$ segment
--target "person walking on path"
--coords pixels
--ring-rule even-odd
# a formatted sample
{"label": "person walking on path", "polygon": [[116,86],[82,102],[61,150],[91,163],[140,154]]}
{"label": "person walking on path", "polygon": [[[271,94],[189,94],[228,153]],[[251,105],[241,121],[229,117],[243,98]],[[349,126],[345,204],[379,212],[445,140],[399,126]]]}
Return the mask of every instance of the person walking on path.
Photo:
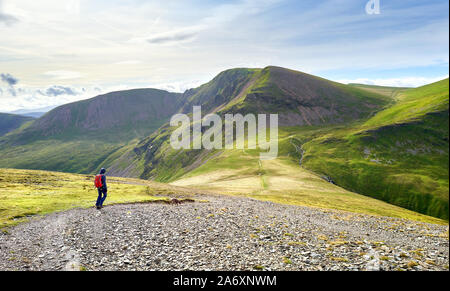
{"label": "person walking on path", "polygon": [[98,196],[96,204],[96,209],[101,209],[105,200],[107,196],[107,190],[106,177],[105,173],[106,171],[103,167],[95,178],[95,182],[94,183],[98,191]]}

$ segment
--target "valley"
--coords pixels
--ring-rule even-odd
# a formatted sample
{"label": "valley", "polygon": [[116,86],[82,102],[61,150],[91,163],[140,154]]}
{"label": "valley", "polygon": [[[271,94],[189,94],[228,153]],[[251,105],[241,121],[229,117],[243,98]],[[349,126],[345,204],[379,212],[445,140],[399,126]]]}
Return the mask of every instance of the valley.
{"label": "valley", "polygon": [[[109,175],[150,180],[225,194],[249,197],[280,203],[339,210],[431,222],[448,221],[448,79],[415,89],[372,86],[355,84],[345,85],[303,73],[277,67],[268,67],[263,69],[233,69],[222,72],[208,83],[180,94],[151,89],[141,89],[115,92],[57,107],[40,118],[30,122],[0,138],[0,167],[43,170],[88,174],[94,174],[100,166],[107,168]],[[278,159],[271,161],[259,161],[259,150],[173,149],[170,145],[170,134],[176,129],[167,122],[174,113],[192,114],[192,107],[202,105],[203,114],[214,113],[220,116],[231,113],[236,114],[279,113]]]}
{"label": "valley", "polygon": [[[286,290],[301,286],[304,280],[335,287],[338,280],[326,280],[328,271],[407,271],[449,271],[449,112],[449,0],[424,0],[298,1],[294,0],[164,1],[0,0],[0,219],[0,271],[165,271],[143,273],[152,288],[157,285],[170,289],[199,287],[203,289],[256,287]],[[417,287],[417,280],[398,279],[402,288]],[[300,271],[321,271],[319,281]]]}

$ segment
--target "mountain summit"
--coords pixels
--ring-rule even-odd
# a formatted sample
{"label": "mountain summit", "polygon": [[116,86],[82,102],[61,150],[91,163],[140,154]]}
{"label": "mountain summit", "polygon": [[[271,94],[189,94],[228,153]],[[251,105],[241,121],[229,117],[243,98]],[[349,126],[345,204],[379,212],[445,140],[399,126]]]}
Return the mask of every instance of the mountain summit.
{"label": "mountain summit", "polygon": [[[239,194],[281,197],[291,194],[298,203],[320,206],[326,188],[335,194],[326,201],[341,209],[348,210],[347,205],[340,203],[343,192],[335,192],[328,182],[343,187],[348,191],[362,194],[428,215],[448,219],[448,79],[416,89],[382,87],[362,85],[345,85],[300,72],[273,66],[260,69],[237,68],[222,72],[208,83],[180,94],[154,89],[140,89],[114,92],[58,107],[0,138],[0,167],[37,169],[84,173],[91,173],[101,165],[112,175],[144,178],[230,193],[238,189]],[[276,161],[260,163],[258,150],[175,150],[170,145],[170,137],[173,129],[168,122],[175,113],[191,114],[193,106],[202,105],[202,113],[233,114],[279,114],[279,155]],[[308,198],[311,193],[317,193],[320,197]]]}
{"label": "mountain summit", "polygon": [[187,91],[184,95],[185,102],[181,112],[190,112],[195,105],[202,105],[202,109],[208,112],[227,113],[278,113],[281,126],[333,124],[359,119],[365,117],[389,103],[390,99],[384,96],[354,87],[334,82],[307,74],[283,68],[270,66],[263,69],[233,69],[222,72],[210,82],[198,88]]}

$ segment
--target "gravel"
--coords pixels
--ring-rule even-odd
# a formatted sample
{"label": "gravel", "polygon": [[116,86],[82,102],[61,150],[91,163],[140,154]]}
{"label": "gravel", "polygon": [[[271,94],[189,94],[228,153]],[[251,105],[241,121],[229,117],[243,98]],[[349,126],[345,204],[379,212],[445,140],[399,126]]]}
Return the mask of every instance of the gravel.
{"label": "gravel", "polygon": [[449,254],[448,225],[442,226],[392,218],[371,216],[344,212],[278,204],[250,199],[222,196],[197,197],[208,202],[185,203],[180,205],[156,204],[134,204],[107,206],[101,210],[92,209],[74,209],[37,218],[9,229],[8,233],[0,234],[0,270],[273,270],[448,270]]}

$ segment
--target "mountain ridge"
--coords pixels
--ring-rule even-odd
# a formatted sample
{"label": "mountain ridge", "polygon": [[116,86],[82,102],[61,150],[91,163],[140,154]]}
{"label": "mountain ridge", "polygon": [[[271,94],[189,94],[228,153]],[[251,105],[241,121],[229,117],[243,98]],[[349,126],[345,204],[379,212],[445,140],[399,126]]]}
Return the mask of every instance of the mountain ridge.
{"label": "mountain ridge", "polygon": [[[380,169],[379,154],[392,146],[390,141],[397,135],[405,139],[414,135],[418,143],[425,142],[438,153],[449,154],[442,146],[448,145],[448,138],[443,140],[439,135],[448,135],[448,114],[428,114],[429,109],[442,101],[448,105],[448,79],[440,82],[444,85],[413,89],[342,84],[293,70],[271,66],[260,69],[243,68],[226,70],[204,85],[177,94],[155,89],[139,89],[114,92],[55,108],[39,119],[0,139],[0,152],[5,158],[0,161],[0,167],[11,167],[62,171],[80,173],[94,173],[100,166],[108,168],[109,174],[176,183],[183,181],[199,187],[223,185],[225,192],[236,187],[240,181],[260,181],[261,187],[243,189],[241,195],[262,195],[276,201],[288,194],[284,200],[301,204],[340,208],[357,207],[359,198],[348,198],[359,193],[426,214],[448,219],[448,208],[444,205],[448,199],[442,193],[449,185],[441,174],[447,172],[449,167],[434,157],[416,155],[430,172],[418,174],[410,160],[401,153],[396,153],[401,168],[386,164]],[[278,113],[280,118],[279,161],[261,163],[255,150],[236,151],[210,150],[175,150],[170,147],[170,134],[175,129],[168,124],[171,115],[177,113],[190,114],[194,105],[202,105],[202,113],[233,114]],[[395,120],[392,116],[408,118],[412,110],[426,112],[413,122],[409,118],[406,126],[391,124],[395,128],[403,128],[402,131],[387,129],[378,125]],[[333,182],[351,192],[328,190],[323,182]],[[436,96],[420,97],[428,88],[434,88]],[[305,192],[309,182],[315,190],[312,196]],[[348,199],[350,205],[342,205],[342,199]],[[377,183],[371,182],[371,175],[378,178]],[[329,203],[318,203],[328,196]],[[386,180],[376,176],[386,173]],[[417,151],[400,145],[406,151]],[[406,181],[415,181],[420,178],[420,183]]]}
{"label": "mountain ridge", "polygon": [[[211,81],[195,89],[188,90],[184,95],[188,99],[181,112],[189,113],[194,105],[202,105],[207,113],[240,113],[244,114],[251,113],[284,113],[279,115],[281,126],[308,125],[316,125],[326,123],[340,123],[366,116],[390,102],[390,98],[376,93],[342,84],[304,73],[279,67],[270,66],[262,69],[248,69],[242,68],[223,71]],[[233,82],[228,80],[234,76]],[[341,103],[346,105],[341,107]]]}
{"label": "mountain ridge", "polygon": [[[180,112],[190,114],[193,106],[202,105],[203,114],[214,112],[222,116],[228,113],[254,114],[275,113],[279,114],[279,126],[293,126],[335,124],[343,123],[366,117],[381,109],[389,103],[392,99],[382,95],[355,88],[303,73],[283,68],[270,66],[262,69],[248,69],[244,68],[232,69],[221,72],[211,81],[195,89],[188,90],[184,95],[185,101]],[[129,163],[139,164],[140,178],[154,178],[163,181],[169,181],[180,175],[188,168],[192,169],[192,165],[199,165],[198,158],[208,156],[210,151],[204,151],[188,150],[181,156],[171,149],[168,142],[171,130],[170,125],[166,124],[156,132],[140,141],[133,150],[128,150],[126,154],[112,165],[112,172],[118,174],[125,174]],[[170,157],[180,159],[176,164],[164,162]],[[289,88],[288,83],[281,81],[288,76],[294,85]],[[307,92],[303,94],[302,88],[308,88]],[[314,84],[305,84],[314,79]],[[339,115],[348,115],[341,118],[335,116]],[[292,91],[292,96],[285,92]],[[160,172],[157,168],[164,169]]]}
{"label": "mountain ridge", "polygon": [[19,128],[24,125],[24,124],[33,120],[35,119],[31,117],[16,114],[4,113],[0,113],[0,137],[13,131]]}
{"label": "mountain ridge", "polygon": [[10,167],[49,170],[79,173],[88,173],[94,171],[106,158],[131,142],[152,133],[160,126],[169,120],[170,116],[175,113],[178,108],[176,104],[182,95],[156,89],[134,89],[123,91],[113,92],[101,95],[88,99],[63,105],[53,109],[40,118],[6,137],[0,138],[0,152],[5,156],[0,162],[0,167]]}

